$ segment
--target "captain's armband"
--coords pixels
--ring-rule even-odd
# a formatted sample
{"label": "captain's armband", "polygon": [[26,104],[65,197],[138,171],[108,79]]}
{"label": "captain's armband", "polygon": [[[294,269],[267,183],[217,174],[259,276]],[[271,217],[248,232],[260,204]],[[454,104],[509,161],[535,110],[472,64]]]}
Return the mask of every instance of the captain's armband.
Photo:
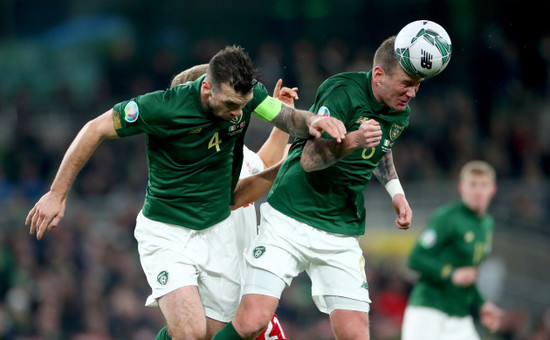
{"label": "captain's armband", "polygon": [[268,96],[255,108],[254,112],[261,118],[266,121],[272,121],[274,117],[278,115],[281,110],[283,104],[281,101],[270,96]]}

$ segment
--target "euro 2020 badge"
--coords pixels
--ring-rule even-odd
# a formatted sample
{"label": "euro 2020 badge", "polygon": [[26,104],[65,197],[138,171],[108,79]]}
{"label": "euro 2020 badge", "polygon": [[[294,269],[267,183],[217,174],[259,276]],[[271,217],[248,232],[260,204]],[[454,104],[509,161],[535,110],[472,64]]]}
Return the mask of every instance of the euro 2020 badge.
{"label": "euro 2020 badge", "polygon": [[129,101],[124,108],[124,114],[125,112],[124,119],[129,123],[134,123],[138,118],[139,114],[139,110],[137,105],[135,101]]}
{"label": "euro 2020 badge", "polygon": [[328,108],[325,106],[321,106],[323,107],[320,107],[317,113],[317,115],[321,116],[328,117],[330,116],[330,112]]}

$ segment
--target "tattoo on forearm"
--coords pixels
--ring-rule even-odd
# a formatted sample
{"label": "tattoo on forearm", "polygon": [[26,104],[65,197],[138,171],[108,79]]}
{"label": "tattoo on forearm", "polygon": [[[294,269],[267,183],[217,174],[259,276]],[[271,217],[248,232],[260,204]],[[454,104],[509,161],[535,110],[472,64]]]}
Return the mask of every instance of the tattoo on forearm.
{"label": "tattoo on forearm", "polygon": [[275,126],[293,136],[301,138],[307,138],[309,135],[309,129],[307,125],[307,118],[312,114],[307,111],[297,110],[286,105],[283,105],[280,112],[272,121]]}
{"label": "tattoo on forearm", "polygon": [[392,153],[390,150],[380,161],[376,168],[374,169],[373,173],[383,185],[387,184],[390,180],[398,178],[396,170],[394,165]]}
{"label": "tattoo on forearm", "polygon": [[301,166],[307,171],[315,171],[324,169],[334,164],[346,156],[350,151],[345,149],[344,143],[338,143],[334,140],[320,139],[314,140],[310,138],[303,149],[301,157]]}

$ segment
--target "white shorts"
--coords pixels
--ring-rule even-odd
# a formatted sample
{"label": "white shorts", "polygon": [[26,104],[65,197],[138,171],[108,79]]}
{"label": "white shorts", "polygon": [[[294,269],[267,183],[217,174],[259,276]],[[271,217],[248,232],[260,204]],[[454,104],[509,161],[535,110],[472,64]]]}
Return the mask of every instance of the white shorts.
{"label": "white shorts", "polygon": [[234,221],[237,246],[238,252],[241,259],[240,265],[241,277],[241,282],[244,282],[244,276],[246,268],[246,263],[244,259],[244,252],[251,245],[253,240],[258,234],[256,211],[254,204],[248,205],[231,212],[231,217]]}
{"label": "white shorts", "polygon": [[229,218],[215,225],[203,230],[194,230],[151,220],[144,216],[141,211],[138,215],[134,235],[137,241],[141,264],[152,291],[146,302],[146,306],[158,306],[157,299],[172,291],[185,286],[198,286],[199,292],[206,316],[215,320],[228,323],[233,317],[238,306],[240,289],[239,264],[240,257],[237,251],[233,220]]}
{"label": "white shorts", "polygon": [[[249,266],[266,270],[274,274],[283,280],[288,287],[291,283],[292,279],[305,270],[312,281],[312,298],[320,311],[326,313],[330,312],[325,296],[337,296],[359,301],[362,307],[350,309],[368,312],[370,300],[364,266],[365,262],[357,237],[330,233],[316,229],[287,216],[272,208],[267,202],[261,205],[261,217],[260,234],[254,241],[251,247],[244,255]],[[255,293],[248,288],[246,294]],[[248,287],[253,283],[246,281]]]}
{"label": "white shorts", "polygon": [[450,316],[436,309],[427,307],[417,306],[407,306],[404,316],[402,327],[402,340],[480,340],[479,335],[477,334],[473,320],[471,316],[461,317]]}

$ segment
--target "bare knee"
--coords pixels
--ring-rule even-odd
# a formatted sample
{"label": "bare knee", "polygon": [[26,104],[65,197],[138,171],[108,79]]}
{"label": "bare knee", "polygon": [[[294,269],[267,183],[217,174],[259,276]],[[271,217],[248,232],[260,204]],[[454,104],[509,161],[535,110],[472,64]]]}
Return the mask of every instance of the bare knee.
{"label": "bare knee", "polygon": [[278,303],[278,299],[271,297],[259,295],[245,295],[242,300],[236,315],[232,322],[235,329],[244,339],[253,339],[267,327],[272,317]]}
{"label": "bare knee", "polygon": [[184,286],[169,293],[158,299],[160,308],[167,322],[167,326],[169,334],[173,340],[202,339],[207,339],[207,325],[202,304],[199,295],[198,290],[196,286]]}
{"label": "bare knee", "polygon": [[330,315],[331,323],[336,339],[341,340],[350,339],[359,340],[370,340],[369,330],[368,314],[364,312],[345,310],[334,310]]}
{"label": "bare knee", "polygon": [[202,325],[198,324],[192,325],[188,324],[184,325],[168,325],[168,332],[172,340],[204,340],[208,339],[207,334],[206,328],[206,324]]}
{"label": "bare knee", "polygon": [[235,329],[242,337],[246,339],[250,339],[254,338],[264,330],[268,325],[271,319],[272,314],[265,312],[251,314],[241,317],[236,316],[233,322]]}

